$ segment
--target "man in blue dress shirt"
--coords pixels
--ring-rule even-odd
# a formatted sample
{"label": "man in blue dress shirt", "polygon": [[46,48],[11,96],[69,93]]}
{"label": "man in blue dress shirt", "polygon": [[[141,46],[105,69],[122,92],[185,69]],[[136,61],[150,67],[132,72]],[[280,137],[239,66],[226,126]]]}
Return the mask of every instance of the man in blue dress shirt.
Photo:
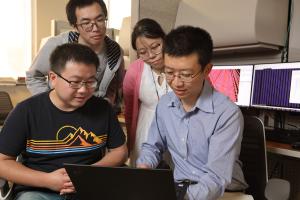
{"label": "man in blue dress shirt", "polygon": [[242,138],[243,126],[243,117],[239,108],[225,96],[213,89],[211,85],[206,79],[212,67],[211,61],[213,44],[210,35],[204,29],[188,26],[182,26],[171,31],[166,37],[164,49],[165,69],[165,73],[166,79],[173,91],[162,97],[157,106],[155,116],[151,126],[147,142],[143,144],[139,159],[137,161],[137,166],[141,168],[155,168],[162,158],[163,151],[169,150],[174,164],[174,178],[185,199],[194,200],[204,200],[217,199],[223,195],[225,191],[238,192],[245,190],[247,186],[244,178],[239,159]]}

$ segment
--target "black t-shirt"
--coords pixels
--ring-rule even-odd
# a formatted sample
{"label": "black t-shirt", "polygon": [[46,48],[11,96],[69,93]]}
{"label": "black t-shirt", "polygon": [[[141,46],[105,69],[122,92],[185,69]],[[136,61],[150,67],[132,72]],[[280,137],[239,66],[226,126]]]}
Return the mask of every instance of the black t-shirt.
{"label": "black t-shirt", "polygon": [[100,160],[104,155],[106,149],[116,148],[124,144],[126,139],[122,129],[109,103],[101,98],[95,97],[91,97],[84,106],[73,111],[69,112],[65,112],[54,106],[49,97],[49,91],[32,97],[18,104],[15,108],[9,115],[0,133],[0,153],[11,156],[18,156],[21,152],[24,160],[23,164],[32,169],[46,172],[50,172],[63,167],[63,163],[92,164]]}

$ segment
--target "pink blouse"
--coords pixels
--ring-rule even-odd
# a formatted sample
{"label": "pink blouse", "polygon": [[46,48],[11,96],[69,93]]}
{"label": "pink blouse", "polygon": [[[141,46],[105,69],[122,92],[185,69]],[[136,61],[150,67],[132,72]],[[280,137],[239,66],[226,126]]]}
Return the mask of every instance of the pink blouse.
{"label": "pink blouse", "polygon": [[133,148],[135,143],[137,124],[139,109],[140,106],[139,95],[140,86],[142,73],[144,69],[144,63],[145,62],[140,59],[139,59],[131,63],[125,75],[124,81],[123,84],[123,92],[125,107],[125,120],[127,131],[127,143],[128,149],[130,152]]}

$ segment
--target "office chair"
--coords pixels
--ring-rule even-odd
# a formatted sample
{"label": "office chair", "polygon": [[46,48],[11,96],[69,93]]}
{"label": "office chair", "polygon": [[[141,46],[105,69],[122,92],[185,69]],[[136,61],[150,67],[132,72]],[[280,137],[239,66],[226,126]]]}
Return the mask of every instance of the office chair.
{"label": "office chair", "polygon": [[265,137],[264,126],[262,122],[259,118],[252,116],[244,116],[244,128],[242,144],[241,148],[240,159],[243,163],[243,169],[244,175],[249,187],[246,191],[247,194],[251,194],[255,200],[287,200],[289,197],[290,189],[290,185],[288,181],[281,179],[272,179],[268,180],[267,162]]}
{"label": "office chair", "polygon": [[5,180],[0,178],[0,200],[8,200],[10,199],[12,194],[13,184],[8,182],[8,181]]}
{"label": "office chair", "polygon": [[9,113],[13,108],[13,105],[10,97],[8,93],[4,91],[0,91],[0,125],[4,125],[3,124],[6,118]]}

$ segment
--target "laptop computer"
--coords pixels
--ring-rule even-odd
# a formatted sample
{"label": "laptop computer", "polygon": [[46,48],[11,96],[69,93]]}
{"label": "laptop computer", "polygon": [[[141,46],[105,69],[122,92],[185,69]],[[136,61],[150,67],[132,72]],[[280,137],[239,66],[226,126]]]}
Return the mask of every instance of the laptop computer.
{"label": "laptop computer", "polygon": [[77,192],[76,197],[80,200],[87,200],[85,199],[94,200],[176,200],[176,195],[172,171],[165,169],[141,169],[125,167],[103,167],[87,165],[65,164],[65,168],[69,176],[70,177]]}

